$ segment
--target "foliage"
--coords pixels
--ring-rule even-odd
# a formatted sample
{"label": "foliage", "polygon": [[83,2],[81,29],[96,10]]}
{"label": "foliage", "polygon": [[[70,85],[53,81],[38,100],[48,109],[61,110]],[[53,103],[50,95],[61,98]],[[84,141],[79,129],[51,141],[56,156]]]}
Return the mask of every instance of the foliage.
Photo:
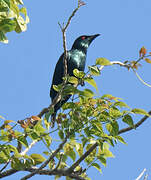
{"label": "foliage", "polygon": [[7,40],[6,33],[9,32],[14,31],[18,33],[25,31],[26,31],[27,27],[27,23],[29,22],[29,19],[27,15],[27,11],[23,4],[23,1],[21,0],[0,0],[0,41],[4,43],[8,43],[8,38]]}
{"label": "foliage", "polygon": [[[95,76],[100,76],[102,69],[106,66],[110,66],[117,64],[135,72],[135,74],[142,61],[151,63],[150,57],[151,53],[147,55],[147,51],[145,47],[142,47],[139,52],[139,59],[137,60],[121,62],[113,62],[103,57],[97,58],[95,64],[89,67],[89,71],[86,73],[77,69],[73,70],[74,76],[70,77],[67,75],[64,79],[65,83],[53,87],[56,91],[61,92],[60,97],[63,98],[67,95],[72,94],[71,101],[65,103],[62,107],[61,112],[57,114],[56,121],[56,129],[52,130],[51,127],[52,123],[50,120],[51,115],[53,112],[54,102],[47,108],[46,108],[38,115],[34,115],[23,120],[16,122],[11,120],[7,120],[1,116],[0,117],[1,122],[0,131],[0,164],[3,166],[0,170],[0,178],[8,176],[19,171],[28,171],[32,173],[21,179],[27,179],[36,174],[55,175],[55,179],[65,175],[67,180],[74,179],[90,179],[87,175],[87,170],[92,167],[96,168],[102,174],[102,166],[107,166],[107,159],[115,157],[110,150],[111,145],[113,147],[119,142],[126,144],[126,142],[120,134],[129,130],[135,129],[149,117],[151,112],[147,113],[145,110],[137,108],[131,109],[122,99],[109,94],[99,96],[98,93],[97,83],[95,81]],[[21,7],[23,4],[22,0],[0,0],[0,41],[7,43],[8,41],[5,35],[6,33],[14,30],[18,33],[26,30],[26,26],[29,21],[25,7]],[[78,3],[78,7],[73,12],[64,28],[62,28],[63,33],[63,37],[65,37],[64,33],[70,23],[71,19],[80,6],[85,5],[85,3],[79,0]],[[34,153],[28,152],[36,143],[40,143],[41,149]],[[138,122],[136,124],[133,119],[136,114],[145,116]],[[80,84],[87,84],[87,86],[83,88],[79,87]],[[137,75],[142,82],[147,85],[141,78]],[[7,167],[11,167],[11,169],[7,171]],[[20,15],[23,14],[24,18]]]}
{"label": "foliage", "polygon": [[[96,60],[96,64],[89,67],[89,71],[85,73],[75,69],[73,77],[67,77],[67,79],[70,84],[67,83],[62,92],[62,98],[68,94],[72,95],[71,101],[64,104],[61,112],[57,115],[56,121],[58,124],[58,128],[53,131],[50,130],[51,124],[49,116],[50,117],[53,111],[52,109],[41,119],[37,116],[33,116],[23,121],[19,121],[20,126],[24,131],[20,131],[14,130],[17,124],[13,121],[4,119],[2,116],[0,121],[3,122],[0,128],[1,137],[0,135],[1,144],[0,147],[1,148],[0,155],[0,163],[3,164],[10,163],[13,169],[20,170],[42,164],[56,151],[52,149],[54,141],[59,147],[60,141],[63,141],[68,135],[68,141],[64,145],[63,149],[55,155],[48,164],[48,168],[51,170],[56,168],[58,169],[66,169],[76,162],[88,152],[87,156],[81,160],[85,162],[85,169],[83,169],[79,162],[72,170],[80,172],[80,177],[87,179],[89,179],[86,174],[86,170],[91,167],[94,167],[102,173],[102,169],[101,164],[107,167],[107,158],[115,157],[110,150],[110,146],[114,146],[119,142],[126,144],[123,138],[119,135],[121,126],[125,125],[135,129],[135,124],[133,118],[134,113],[135,114],[150,116],[145,110],[139,109],[132,109],[124,102],[120,98],[107,94],[100,96],[96,96],[94,92],[89,88],[79,88],[78,83],[82,81],[91,85],[97,90],[97,86],[94,77],[100,75],[100,65],[111,65],[110,61],[104,58],[100,58]],[[27,154],[26,152],[30,149],[33,142],[35,143],[40,142],[45,146],[42,153],[36,154],[31,153]],[[53,139],[52,135],[58,133],[57,141]],[[59,91],[62,86],[55,86],[55,89]],[[96,143],[96,147],[91,151],[90,150]],[[25,149],[19,148],[23,146]],[[68,174],[67,179],[70,179]]]}

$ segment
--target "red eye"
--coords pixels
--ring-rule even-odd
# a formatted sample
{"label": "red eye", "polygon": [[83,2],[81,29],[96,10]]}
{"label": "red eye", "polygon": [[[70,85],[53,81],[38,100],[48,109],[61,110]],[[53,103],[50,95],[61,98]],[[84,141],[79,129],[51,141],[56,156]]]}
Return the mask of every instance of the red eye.
{"label": "red eye", "polygon": [[84,36],[82,36],[81,39],[83,40],[87,37]]}

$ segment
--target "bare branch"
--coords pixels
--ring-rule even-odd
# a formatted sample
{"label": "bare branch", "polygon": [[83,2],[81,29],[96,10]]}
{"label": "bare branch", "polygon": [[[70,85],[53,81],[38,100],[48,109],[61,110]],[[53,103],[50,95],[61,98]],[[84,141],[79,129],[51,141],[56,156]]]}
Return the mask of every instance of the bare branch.
{"label": "bare branch", "polygon": [[68,134],[64,140],[59,146],[51,155],[41,166],[30,174],[22,178],[21,180],[25,180],[30,178],[36,174],[41,170],[47,166],[48,164],[57,154],[63,147],[64,145],[67,141],[67,139],[68,139],[70,134]]}

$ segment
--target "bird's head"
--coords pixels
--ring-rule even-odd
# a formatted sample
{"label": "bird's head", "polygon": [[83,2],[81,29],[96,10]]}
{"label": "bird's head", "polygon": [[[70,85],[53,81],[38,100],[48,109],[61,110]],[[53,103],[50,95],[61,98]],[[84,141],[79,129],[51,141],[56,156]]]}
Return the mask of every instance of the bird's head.
{"label": "bird's head", "polygon": [[79,37],[75,40],[73,45],[72,48],[72,49],[76,49],[81,50],[85,52],[87,51],[87,49],[93,40],[101,34],[94,34],[96,35],[86,36],[88,35],[83,35]]}

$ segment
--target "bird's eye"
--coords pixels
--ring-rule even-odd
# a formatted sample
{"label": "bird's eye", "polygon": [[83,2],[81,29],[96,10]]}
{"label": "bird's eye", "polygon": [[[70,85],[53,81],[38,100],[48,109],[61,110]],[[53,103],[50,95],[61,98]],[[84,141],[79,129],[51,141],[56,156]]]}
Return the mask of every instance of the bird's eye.
{"label": "bird's eye", "polygon": [[83,40],[87,37],[84,36],[82,36],[81,39]]}

